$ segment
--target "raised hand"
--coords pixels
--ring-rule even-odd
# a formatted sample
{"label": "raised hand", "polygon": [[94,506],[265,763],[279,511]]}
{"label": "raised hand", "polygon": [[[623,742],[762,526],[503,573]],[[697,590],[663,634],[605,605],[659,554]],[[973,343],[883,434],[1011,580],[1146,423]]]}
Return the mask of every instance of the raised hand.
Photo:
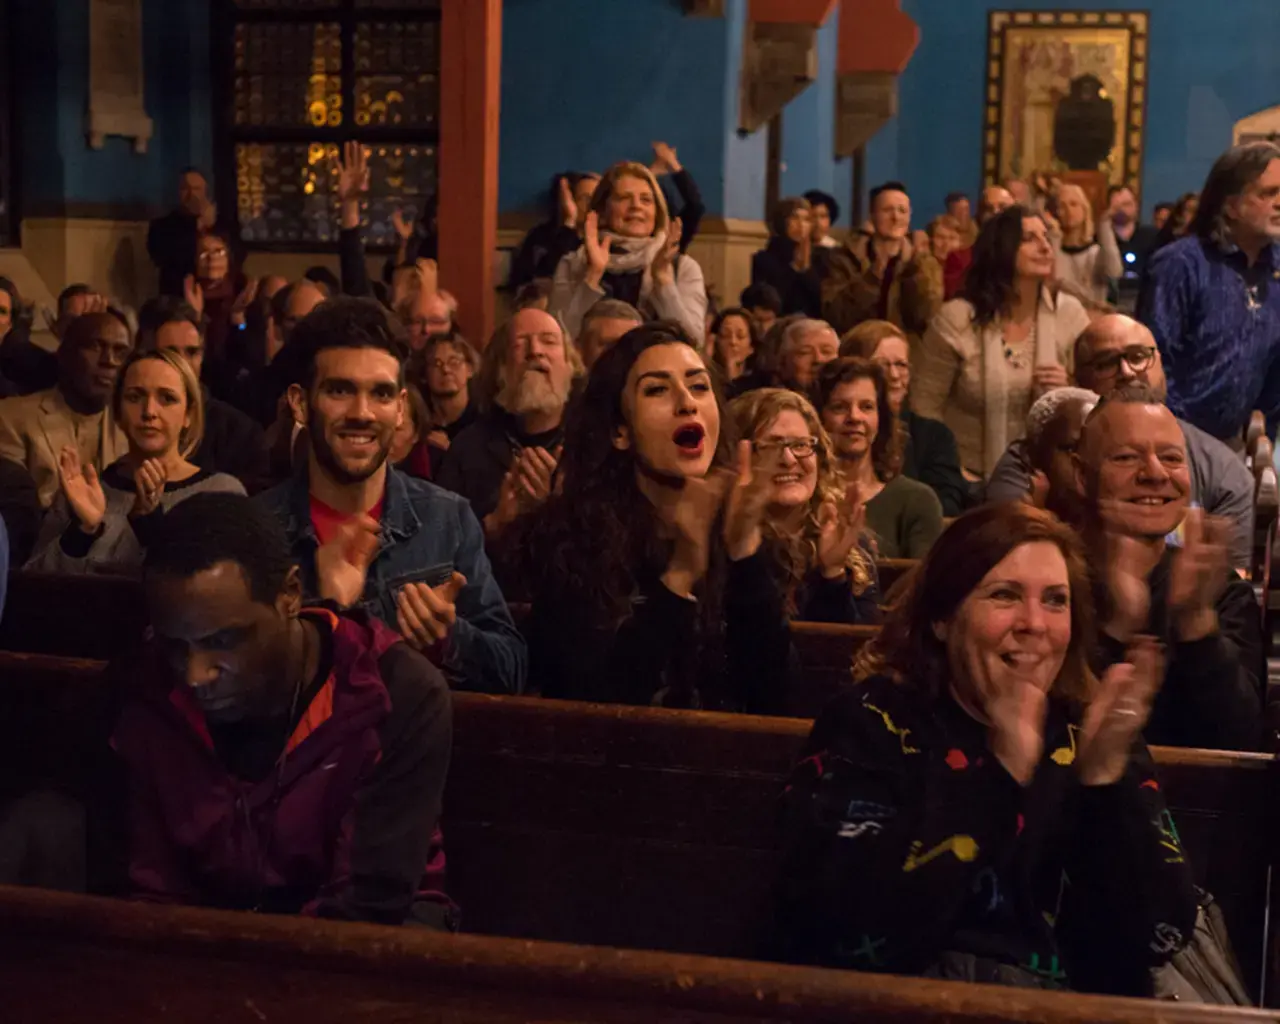
{"label": "raised hand", "polygon": [[1180,639],[1186,641],[1201,639],[1218,630],[1216,603],[1226,586],[1230,571],[1229,547],[1231,534],[1230,523],[1218,517],[1206,516],[1201,509],[1191,509],[1184,520],[1182,549],[1174,555],[1170,574],[1168,598],[1171,617]]}
{"label": "raised hand", "polygon": [[411,239],[414,229],[413,223],[405,218],[404,211],[400,209],[396,209],[391,216],[392,225],[395,232],[401,243],[406,243]]}
{"label": "raised hand", "polygon": [[1042,684],[1036,679],[1017,677],[1000,685],[984,710],[990,722],[988,743],[992,752],[1014,779],[1024,787],[1031,782],[1042,755],[1044,744],[1044,726],[1048,705],[1047,693]]}
{"label": "raised hand", "polygon": [[859,542],[865,523],[865,507],[862,501],[859,487],[855,482],[847,486],[841,501],[824,503],[818,511],[819,532],[817,554],[820,571],[825,578],[834,579],[844,576],[850,553]]}
{"label": "raised hand", "polygon": [[203,289],[194,275],[187,275],[184,279],[183,287],[184,291],[184,299],[189,306],[194,309],[198,316],[203,316],[204,310],[204,298]]}
{"label": "raised hand", "polygon": [[1109,615],[1103,626],[1103,631],[1113,638],[1128,643],[1133,636],[1146,627],[1150,612],[1150,587],[1148,581],[1149,562],[1146,550],[1138,539],[1121,532],[1115,525],[1115,503],[1111,501],[1099,502],[1099,511],[1107,531],[1105,576],[1108,592]]}
{"label": "raised hand", "polygon": [[59,456],[59,472],[61,487],[69,505],[75,514],[83,531],[91,534],[96,532],[105,517],[106,507],[106,498],[94,466],[90,463],[82,466],[78,452],[74,447],[68,446],[62,449]]}
{"label": "raised hand", "polygon": [[143,461],[134,472],[135,497],[130,516],[144,516],[154,512],[159,507],[164,494],[169,472],[161,459],[151,458]]}
{"label": "raised hand", "polygon": [[553,453],[543,448],[534,446],[522,450],[518,459],[514,466],[519,484],[519,496],[523,512],[540,504],[548,498],[552,492],[553,477],[558,464],[560,448]]}
{"label": "raised hand", "polygon": [[682,220],[677,217],[669,222],[664,244],[659,250],[654,259],[651,269],[652,278],[655,285],[666,285],[674,283],[674,261],[679,252],[679,248],[682,232]]}
{"label": "raised hand", "polygon": [[259,286],[259,278],[251,277],[244,288],[238,294],[232,305],[230,312],[230,320],[237,325],[244,323],[246,312],[256,298]]}
{"label": "raised hand", "polygon": [[675,546],[661,582],[677,595],[691,597],[696,584],[705,575],[709,561],[712,530],[736,475],[727,469],[711,471],[705,478],[686,478],[675,500],[660,508],[660,514],[675,536]]}
{"label": "raised hand", "polygon": [[210,230],[215,226],[217,218],[217,204],[206,199],[197,218],[197,222],[198,228],[202,231],[206,231]]}
{"label": "raised hand", "polygon": [[422,291],[425,295],[435,295],[439,289],[439,271],[437,261],[429,258],[419,258],[416,263]]}
{"label": "raised hand", "polygon": [[316,560],[318,591],[322,598],[334,601],[344,608],[354,605],[363,594],[368,568],[376,553],[380,535],[379,522],[368,515],[359,515],[341,524],[327,542],[317,549]]}
{"label": "raised hand", "polygon": [[343,146],[343,158],[337,162],[338,178],[337,194],[340,202],[341,228],[348,229],[360,227],[360,200],[363,193],[367,190],[369,181],[369,168],[363,145],[357,142],[349,141]]}
{"label": "raised hand", "polygon": [[599,214],[593,210],[586,215],[584,226],[584,243],[587,259],[587,283],[594,287],[598,287],[607,269],[610,255],[611,236],[606,232],[602,233],[599,228]]}
{"label": "raised hand", "polygon": [[562,222],[565,227],[573,228],[577,226],[578,216],[578,209],[570,186],[567,178],[561,177],[558,184],[559,209]]}
{"label": "raised hand", "polygon": [[1125,662],[1113,665],[1104,673],[1098,694],[1086,709],[1079,736],[1076,763],[1077,771],[1084,785],[1107,785],[1118,781],[1124,774],[1134,741],[1147,721],[1152,704],[1163,677],[1163,656],[1159,646],[1150,636],[1137,639],[1128,649]]}
{"label": "raised hand", "polygon": [[678,173],[683,169],[678,159],[676,149],[662,141],[656,141],[652,143],[655,159],[650,169],[656,174],[669,173],[673,174]]}
{"label": "raised hand", "polygon": [[756,473],[754,468],[751,442],[744,440],[738,443],[736,475],[727,496],[724,523],[724,539],[729,557],[733,561],[739,561],[754,555],[762,542],[762,526],[769,496],[772,488],[768,473]]}
{"label": "raised hand", "polygon": [[397,599],[397,621],[401,634],[410,645],[418,649],[428,648],[445,639],[456,621],[456,598],[468,581],[463,575],[454,571],[446,582],[440,586],[433,588],[424,583],[408,583],[401,591]]}

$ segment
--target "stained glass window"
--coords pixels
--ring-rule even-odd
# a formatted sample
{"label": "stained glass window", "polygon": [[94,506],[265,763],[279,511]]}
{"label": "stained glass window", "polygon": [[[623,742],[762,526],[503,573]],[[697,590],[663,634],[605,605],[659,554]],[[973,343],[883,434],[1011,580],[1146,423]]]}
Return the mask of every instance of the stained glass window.
{"label": "stained glass window", "polygon": [[233,0],[226,109],[234,160],[235,202],[242,239],[249,247],[321,247],[336,242],[338,229],[337,160],[343,141],[362,141],[370,160],[370,187],[363,204],[366,243],[374,247],[395,245],[391,216],[399,208],[407,218],[417,218],[435,188],[439,82],[439,0]]}

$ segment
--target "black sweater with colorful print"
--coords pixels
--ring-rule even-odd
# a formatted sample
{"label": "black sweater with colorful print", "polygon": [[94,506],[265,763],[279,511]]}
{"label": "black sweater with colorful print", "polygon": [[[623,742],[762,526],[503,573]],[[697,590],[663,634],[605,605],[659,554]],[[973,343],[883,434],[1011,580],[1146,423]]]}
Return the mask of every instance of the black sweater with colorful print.
{"label": "black sweater with colorful print", "polygon": [[1139,996],[1149,994],[1149,970],[1165,960],[1191,936],[1196,913],[1195,886],[1145,747],[1138,746],[1124,779],[1113,785],[1085,787],[1074,770],[1078,729],[1064,707],[1053,705],[1046,726],[1045,753],[1030,785],[1023,789],[987,748],[986,730],[948,697],[936,699],[881,677],[870,680],[834,702],[817,721],[785,795],[786,860],[780,886],[777,951],[785,960],[916,975],[933,972],[944,954],[958,953],[1015,969],[1050,986]]}

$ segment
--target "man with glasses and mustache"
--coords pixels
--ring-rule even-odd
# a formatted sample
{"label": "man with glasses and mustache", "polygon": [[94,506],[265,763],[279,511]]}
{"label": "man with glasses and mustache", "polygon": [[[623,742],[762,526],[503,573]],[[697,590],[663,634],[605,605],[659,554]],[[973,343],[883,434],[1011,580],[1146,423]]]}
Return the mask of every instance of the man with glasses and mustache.
{"label": "man with glasses and mustache", "polygon": [[[1123,314],[1111,314],[1094,321],[1075,342],[1075,383],[1105,398],[1121,388],[1137,384],[1148,388],[1163,401],[1166,395],[1166,381],[1160,353],[1149,329]],[[1254,516],[1254,481],[1238,456],[1221,442],[1189,422],[1177,420],[1184,434],[1191,479],[1192,497],[1206,513],[1226,520],[1232,525],[1229,546],[1232,565],[1239,570],[1249,566]],[[1017,500],[1029,492],[1031,481],[1031,468],[1024,439],[1012,443],[997,465],[987,486],[987,500]]]}
{"label": "man with glasses and mustache", "polygon": [[498,328],[485,351],[476,385],[476,398],[483,412],[477,422],[459,434],[449,447],[438,478],[439,485],[467,497],[490,538],[496,537],[521,514],[538,505],[550,495],[563,436],[564,415],[574,378],[581,372],[581,360],[559,319],[536,307],[519,310],[508,323]]}
{"label": "man with glasses and mustache", "polygon": [[464,500],[432,484],[403,475],[387,463],[394,435],[406,412],[403,329],[374,300],[344,297],[326,302],[298,324],[290,341],[306,369],[287,394],[295,422],[307,428],[309,442],[306,462],[292,479],[258,498],[283,521],[293,553],[301,566],[304,598],[339,599],[341,595],[326,592],[322,582],[334,575],[325,568],[354,557],[347,538],[353,528],[375,542],[357,545],[356,567],[366,574],[357,604],[390,626],[441,666],[457,688],[496,693],[519,693],[526,673],[526,650],[491,571],[479,522]]}

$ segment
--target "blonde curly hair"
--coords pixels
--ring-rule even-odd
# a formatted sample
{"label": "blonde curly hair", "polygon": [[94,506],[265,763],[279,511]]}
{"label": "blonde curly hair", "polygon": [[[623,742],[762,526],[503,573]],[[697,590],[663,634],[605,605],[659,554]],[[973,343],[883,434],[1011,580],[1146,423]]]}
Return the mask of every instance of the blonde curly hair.
{"label": "blonde curly hair", "polygon": [[[762,388],[747,392],[732,401],[727,410],[741,437],[754,443],[763,436],[782,413],[790,411],[801,415],[816,442],[814,455],[817,460],[816,484],[799,529],[772,518],[766,519],[763,530],[766,545],[783,581],[788,613],[795,613],[795,593],[806,575],[818,564],[819,512],[824,504],[842,502],[847,484],[841,472],[828,435],[814,406],[800,393],[784,388]],[[855,595],[862,595],[877,581],[874,563],[861,545],[855,545],[847,560]]]}

